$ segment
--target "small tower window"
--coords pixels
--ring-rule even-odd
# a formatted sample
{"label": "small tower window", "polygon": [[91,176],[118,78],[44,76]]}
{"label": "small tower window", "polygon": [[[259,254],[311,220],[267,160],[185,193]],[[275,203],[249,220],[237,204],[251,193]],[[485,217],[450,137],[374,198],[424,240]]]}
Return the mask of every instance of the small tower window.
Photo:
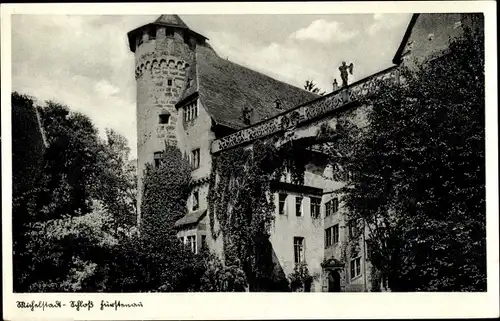
{"label": "small tower window", "polygon": [[170,114],[164,113],[165,114],[160,114],[159,117],[159,124],[169,124],[170,116]]}
{"label": "small tower window", "polygon": [[166,37],[168,38],[172,38],[174,37],[174,33],[173,29],[171,29],[167,28],[166,31]]}
{"label": "small tower window", "polygon": [[161,151],[159,152],[155,152],[154,155],[154,164],[155,168],[159,168],[161,164],[162,153]]}
{"label": "small tower window", "polygon": [[167,81],[167,85],[170,86],[172,86],[172,79],[168,79]]}
{"label": "small tower window", "polygon": [[152,26],[153,27],[150,27],[148,31],[149,35],[149,40],[152,40],[156,39],[156,27]]}

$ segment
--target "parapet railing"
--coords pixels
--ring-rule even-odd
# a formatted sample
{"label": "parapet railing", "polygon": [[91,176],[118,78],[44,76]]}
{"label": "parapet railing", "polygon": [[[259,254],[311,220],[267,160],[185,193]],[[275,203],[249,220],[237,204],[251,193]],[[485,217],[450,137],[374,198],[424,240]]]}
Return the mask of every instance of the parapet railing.
{"label": "parapet railing", "polygon": [[254,140],[268,136],[288,129],[301,124],[321,117],[348,104],[358,101],[362,98],[374,93],[378,88],[380,81],[389,81],[395,83],[399,83],[399,71],[398,66],[392,66],[349,85],[341,88],[331,93],[291,109],[265,120],[213,141],[210,151],[214,154],[224,150],[232,148],[242,144],[250,143]]}

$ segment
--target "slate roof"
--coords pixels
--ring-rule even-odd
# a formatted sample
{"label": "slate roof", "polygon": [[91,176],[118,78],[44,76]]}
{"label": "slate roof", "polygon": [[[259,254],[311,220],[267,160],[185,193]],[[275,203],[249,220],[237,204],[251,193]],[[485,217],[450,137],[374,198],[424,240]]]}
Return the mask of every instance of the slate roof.
{"label": "slate roof", "polygon": [[159,24],[161,24],[169,26],[175,26],[177,27],[189,29],[188,27],[181,18],[177,15],[172,15],[162,14],[164,15],[160,15],[160,17],[156,19],[154,23]]}
{"label": "slate roof", "polygon": [[142,29],[147,28],[153,26],[164,26],[184,29],[187,33],[195,36],[200,39],[209,39],[204,36],[190,29],[178,15],[169,15],[165,15],[161,15],[153,22],[139,27],[127,33],[130,50],[135,53],[136,46],[135,41],[135,37],[140,34]]}
{"label": "slate roof", "polygon": [[206,209],[202,209],[202,210],[195,211],[187,214],[183,217],[177,221],[176,221],[174,225],[175,227],[179,227],[192,224],[196,224],[197,223],[203,218],[207,211]]}
{"label": "slate roof", "polygon": [[[216,52],[207,44],[196,46],[195,63],[188,72],[188,77],[192,79],[191,87],[185,89],[177,105],[179,107],[189,100],[190,96],[197,94],[202,104],[214,121],[218,124],[237,130],[248,126],[243,119],[243,111],[246,107],[252,111],[251,124],[253,124],[281,113],[286,110],[319,97],[319,96],[303,89],[287,84],[218,56]],[[276,108],[275,102],[278,98],[281,102],[281,109]]]}

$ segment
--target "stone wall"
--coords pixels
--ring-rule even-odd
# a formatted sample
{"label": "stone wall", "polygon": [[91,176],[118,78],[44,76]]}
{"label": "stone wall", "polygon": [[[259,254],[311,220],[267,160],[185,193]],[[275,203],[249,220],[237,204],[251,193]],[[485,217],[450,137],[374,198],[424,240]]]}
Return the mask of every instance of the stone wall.
{"label": "stone wall", "polygon": [[[153,161],[153,153],[164,149],[165,143],[176,144],[177,139],[175,132],[177,120],[177,114],[175,107],[185,83],[187,70],[192,64],[194,53],[179,35],[172,38],[166,37],[164,27],[157,30],[157,38],[150,40],[148,35],[144,35],[135,53],[135,69],[137,84],[137,130],[138,178],[138,209],[140,221],[140,207],[142,195],[142,181],[145,164]],[[159,114],[170,114],[168,124],[159,124]]]}

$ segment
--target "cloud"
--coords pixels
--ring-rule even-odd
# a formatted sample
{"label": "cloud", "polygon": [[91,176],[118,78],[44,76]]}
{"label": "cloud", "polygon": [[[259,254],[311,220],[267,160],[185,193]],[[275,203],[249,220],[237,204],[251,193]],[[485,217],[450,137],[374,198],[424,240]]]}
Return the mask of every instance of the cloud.
{"label": "cloud", "polygon": [[373,36],[379,32],[385,30],[385,31],[402,27],[409,22],[411,14],[390,14],[374,13],[373,16],[373,21],[371,25],[366,29],[368,34]]}
{"label": "cloud", "polygon": [[36,97],[41,103],[46,100],[52,100],[67,105],[73,110],[84,114],[90,117],[104,137],[104,128],[112,128],[126,137],[132,150],[131,156],[135,154],[136,142],[134,56],[128,49],[126,39],[126,32],[129,28],[120,22],[130,20],[117,17],[99,16],[53,15],[48,16],[36,15],[14,15],[12,23],[12,89]]}
{"label": "cloud", "polygon": [[310,40],[322,43],[340,43],[348,41],[357,36],[359,32],[355,30],[348,30],[344,29],[342,24],[336,21],[328,22],[324,19],[320,19],[312,22],[308,27],[300,29],[292,33],[290,36],[291,39],[304,40]]}
{"label": "cloud", "polygon": [[120,89],[116,86],[112,84],[107,80],[100,80],[99,82],[94,85],[95,90],[101,94],[105,96],[111,96],[116,94],[120,92]]}

